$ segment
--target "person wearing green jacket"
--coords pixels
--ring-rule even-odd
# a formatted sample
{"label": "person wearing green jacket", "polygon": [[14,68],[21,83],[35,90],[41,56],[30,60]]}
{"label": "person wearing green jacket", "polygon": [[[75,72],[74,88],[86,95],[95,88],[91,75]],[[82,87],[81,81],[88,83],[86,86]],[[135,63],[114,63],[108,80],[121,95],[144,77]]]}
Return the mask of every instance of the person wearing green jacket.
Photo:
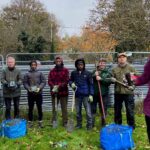
{"label": "person wearing green jacket", "polygon": [[3,70],[2,71],[1,81],[3,86],[3,95],[6,109],[5,114],[5,118],[7,119],[11,119],[11,104],[13,100],[14,106],[14,118],[19,118],[19,104],[21,93],[21,87],[20,87],[22,83],[21,71],[15,67],[15,58],[13,57],[8,57],[6,61],[7,63],[7,67]]}
{"label": "person wearing green jacket", "polygon": [[[109,71],[106,67],[106,59],[102,58],[101,58],[98,63],[97,70],[94,70],[93,72],[94,88],[94,99],[92,104],[91,104],[93,119],[93,127],[95,123],[95,117],[97,109],[97,104],[99,104],[99,108],[101,115],[101,125],[104,126],[106,124],[104,116],[102,110],[102,108],[100,100],[100,95],[101,95],[104,108],[104,112],[106,117],[107,111],[109,100],[108,93],[109,95],[109,87],[111,83],[111,80],[108,78],[111,78],[111,73]],[[98,86],[98,85],[98,81],[100,85],[100,90]]]}
{"label": "person wearing green jacket", "polygon": [[129,86],[128,88],[124,86],[115,81],[119,81],[124,83],[128,85],[126,77],[126,74],[132,73],[133,74],[137,74],[137,73],[134,67],[131,66],[127,61],[127,57],[126,53],[119,53],[117,57],[118,63],[118,65],[112,69],[112,76],[113,74],[112,83],[113,81],[115,85],[114,86],[114,120],[116,124],[122,124],[122,113],[121,113],[123,101],[125,103],[126,111],[127,120],[127,124],[133,128],[134,130],[135,126],[134,111],[134,89],[131,89],[129,88],[133,86]]}

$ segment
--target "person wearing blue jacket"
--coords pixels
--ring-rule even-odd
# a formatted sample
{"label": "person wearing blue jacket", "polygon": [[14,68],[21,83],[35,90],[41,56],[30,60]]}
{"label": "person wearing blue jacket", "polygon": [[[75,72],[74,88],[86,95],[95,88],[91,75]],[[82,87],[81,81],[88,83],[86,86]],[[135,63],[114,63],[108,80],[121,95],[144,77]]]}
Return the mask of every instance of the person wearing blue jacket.
{"label": "person wearing blue jacket", "polygon": [[91,106],[91,102],[93,102],[93,98],[94,90],[92,74],[88,71],[85,68],[85,63],[84,59],[77,59],[75,62],[75,64],[76,70],[72,71],[71,74],[70,80],[70,84],[72,88],[72,89],[76,91],[75,94],[75,102],[77,122],[76,128],[78,129],[82,128],[82,105],[83,103],[86,113],[87,124],[86,126],[87,130],[93,129],[92,128],[92,119]]}

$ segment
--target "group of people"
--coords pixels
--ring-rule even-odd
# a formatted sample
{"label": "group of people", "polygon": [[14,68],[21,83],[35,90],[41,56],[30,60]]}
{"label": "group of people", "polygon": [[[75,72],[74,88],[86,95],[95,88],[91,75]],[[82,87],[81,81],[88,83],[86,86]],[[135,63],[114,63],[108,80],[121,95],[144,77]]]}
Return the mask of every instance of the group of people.
{"label": "group of people", "polygon": [[[100,59],[93,72],[91,72],[86,69],[86,65],[84,59],[80,58],[75,61],[75,67],[76,69],[69,74],[69,70],[64,66],[63,59],[59,56],[55,58],[54,63],[55,64],[54,68],[50,70],[48,77],[48,84],[50,87],[50,91],[52,103],[52,122],[56,119],[55,106],[60,102],[62,113],[62,124],[65,128],[67,126],[68,118],[67,106],[69,93],[68,88],[68,83],[72,89],[75,93],[75,98],[76,118],[77,122],[76,127],[78,129],[82,128],[82,105],[84,106],[86,113],[86,117],[87,121],[86,126],[87,130],[91,130],[95,124],[95,118],[98,104],[101,116],[101,123],[103,127],[106,123],[107,110],[109,102],[109,88],[110,84],[114,84],[114,122],[117,124],[122,124],[122,106],[124,101],[126,109],[127,124],[135,130],[134,107],[134,85],[141,85],[149,82],[150,78],[149,71],[150,62],[145,66],[144,73],[135,80],[128,78],[132,74],[136,75],[137,73],[134,67],[131,66],[127,61],[127,57],[126,53],[118,53],[117,60],[118,64],[110,71],[106,66],[106,59],[102,58]],[[15,59],[12,57],[7,57],[7,67],[3,70],[2,75],[1,81],[3,85],[3,93],[6,109],[5,115],[6,119],[10,119],[11,117],[10,113],[11,109],[11,99],[14,103],[14,118],[19,118],[19,101],[21,94],[21,89],[20,87],[22,83],[27,91],[28,103],[29,110],[28,113],[28,119],[29,127],[33,127],[33,109],[35,101],[37,106],[38,112],[38,119],[39,127],[43,128],[42,117],[43,119],[42,106],[42,91],[46,84],[46,79],[44,75],[41,71],[37,69],[37,61],[33,60],[30,63],[30,69],[22,78],[19,70],[15,66]],[[144,101],[144,110],[147,127],[148,136],[150,141],[150,113],[149,109],[150,105],[149,94]],[[55,98],[58,98],[56,103]]]}

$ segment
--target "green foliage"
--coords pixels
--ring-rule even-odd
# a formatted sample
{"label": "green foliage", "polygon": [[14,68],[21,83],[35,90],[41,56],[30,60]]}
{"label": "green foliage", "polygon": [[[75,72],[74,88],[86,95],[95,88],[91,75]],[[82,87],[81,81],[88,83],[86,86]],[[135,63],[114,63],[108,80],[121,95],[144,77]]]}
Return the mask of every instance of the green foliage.
{"label": "green foliage", "polygon": [[[58,146],[56,146],[58,143],[63,142],[67,143],[67,150],[99,150],[99,144],[100,146],[99,139],[99,132],[101,128],[99,118],[99,114],[97,114],[96,119],[96,125],[92,131],[87,131],[85,127],[86,125],[86,116],[84,113],[83,118],[83,128],[81,129],[75,129],[72,133],[68,133],[65,128],[64,129],[61,125],[61,121],[60,112],[59,115],[59,125],[57,129],[53,129],[50,125],[50,121],[51,115],[49,112],[45,112],[44,115],[44,126],[46,126],[42,129],[40,129],[39,130],[37,121],[34,121],[34,127],[30,129],[28,129],[28,132],[26,136],[21,138],[15,139],[1,138],[0,147],[4,150],[8,149],[15,150],[20,150],[18,149],[27,150],[25,149],[34,150],[32,149],[41,150],[39,149],[46,150],[53,150],[57,150],[64,149]],[[136,114],[136,128],[133,133],[133,137],[136,147],[137,150],[139,150],[150,149],[147,138],[145,121],[144,120],[144,116],[141,114]],[[114,115],[113,109],[110,108],[108,112],[107,119],[107,124],[109,124],[113,122],[113,113]],[[126,124],[126,116],[124,111],[123,114],[123,124]],[[22,117],[26,117],[27,113],[27,110],[22,113],[21,112]],[[36,113],[35,120],[37,119],[37,111]]]}

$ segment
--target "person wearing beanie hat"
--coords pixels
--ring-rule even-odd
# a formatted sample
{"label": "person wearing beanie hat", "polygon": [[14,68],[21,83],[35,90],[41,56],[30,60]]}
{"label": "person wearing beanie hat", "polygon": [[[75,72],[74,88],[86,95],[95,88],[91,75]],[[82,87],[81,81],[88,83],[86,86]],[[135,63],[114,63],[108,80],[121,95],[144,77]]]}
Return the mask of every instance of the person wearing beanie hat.
{"label": "person wearing beanie hat", "polygon": [[[111,80],[113,81],[115,85],[114,88],[115,92],[114,90],[114,120],[116,124],[122,124],[122,113],[121,113],[123,101],[125,103],[126,111],[127,120],[127,124],[133,128],[134,130],[135,126],[134,111],[134,92],[132,87],[132,91],[130,88],[133,86],[129,86],[127,82],[126,75],[128,73],[137,74],[135,68],[128,64],[127,60],[127,56],[126,53],[122,52],[124,53],[119,53],[117,57],[118,59],[118,65],[114,68],[112,70],[112,76],[113,76]],[[125,87],[115,81],[117,80],[123,83],[128,85],[129,88]]]}
{"label": "person wearing beanie hat", "polygon": [[68,94],[68,89],[69,75],[69,71],[68,69],[64,67],[63,60],[60,56],[57,56],[54,61],[55,67],[49,72],[48,79],[48,83],[50,87],[52,99],[52,122],[55,121],[56,121],[55,105],[55,97],[57,97],[57,103],[59,103],[60,101],[62,112],[62,118],[63,126],[66,127],[67,127],[68,116],[67,111]]}
{"label": "person wearing beanie hat", "polygon": [[73,90],[77,89],[76,90],[75,95],[75,101],[77,122],[76,128],[82,128],[82,104],[83,104],[86,111],[87,121],[87,125],[86,123],[87,130],[93,129],[92,128],[92,120],[91,107],[91,103],[93,100],[93,96],[94,92],[93,83],[92,74],[88,71],[85,68],[85,62],[83,58],[82,58],[75,60],[75,64],[76,70],[72,71],[71,73],[70,80],[70,84]]}

